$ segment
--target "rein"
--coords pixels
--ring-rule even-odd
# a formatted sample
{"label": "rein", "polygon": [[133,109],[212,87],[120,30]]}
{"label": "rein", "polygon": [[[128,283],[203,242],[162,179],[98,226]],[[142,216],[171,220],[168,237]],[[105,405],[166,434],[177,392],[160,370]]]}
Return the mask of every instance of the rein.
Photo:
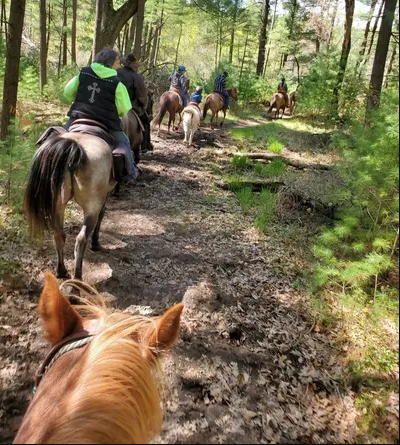
{"label": "rein", "polygon": [[93,340],[94,336],[89,334],[86,332],[81,332],[67,337],[59,343],[52,348],[39,368],[36,374],[34,379],[35,385],[33,391],[34,395],[36,393],[40,383],[45,376],[59,358],[63,356],[69,352],[79,349],[89,344]]}

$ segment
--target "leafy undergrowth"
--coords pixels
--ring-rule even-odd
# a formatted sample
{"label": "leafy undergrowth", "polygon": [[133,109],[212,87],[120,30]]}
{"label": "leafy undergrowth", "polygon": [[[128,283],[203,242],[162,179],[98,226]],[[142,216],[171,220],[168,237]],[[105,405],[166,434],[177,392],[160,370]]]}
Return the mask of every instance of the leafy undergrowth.
{"label": "leafy undergrowth", "polygon": [[[355,405],[358,410],[359,442],[364,443],[393,443],[398,440],[399,398],[399,322],[399,303],[398,290],[389,291],[390,285],[383,288],[375,287],[375,295],[372,300],[361,292],[355,292],[321,293],[310,285],[313,312],[317,322],[316,330],[321,331],[337,330],[343,343],[344,364],[343,384],[354,392]],[[302,151],[307,157],[316,148],[328,158],[331,156],[331,135],[319,128],[293,120],[231,129],[230,133],[240,145],[242,151],[267,150],[272,143],[275,147],[281,142],[287,147],[297,145],[296,151]],[[234,156],[232,161],[233,173],[225,177],[245,213],[256,217],[260,213],[258,201],[259,194],[250,186],[242,185],[271,176],[277,179],[297,178],[308,176],[301,172],[288,172],[285,166],[258,164],[241,156]],[[327,202],[337,203],[337,194],[344,185],[337,181],[337,187],[327,193],[325,178],[320,171],[312,175],[314,179],[313,187],[306,187],[307,195],[321,198]],[[369,263],[345,267],[342,274],[353,281],[362,273],[361,279],[367,272],[366,267],[370,264],[371,274],[375,275],[384,271],[380,256],[371,257]],[[268,224],[257,224],[257,218],[253,224],[263,231],[267,231],[272,221],[279,225],[283,223],[280,205],[286,201],[279,192],[275,197],[274,206],[270,206]],[[328,235],[346,239],[350,234],[341,232],[345,224],[336,224],[334,231],[325,230],[326,244],[322,253],[327,252],[329,244]],[[305,274],[304,282],[314,282],[316,270],[311,270]],[[320,146],[310,148],[306,144],[315,139],[315,135],[320,135]],[[339,281],[342,276],[335,275],[332,263],[326,270]],[[331,160],[337,159],[338,150],[333,150]],[[392,284],[397,281],[392,274],[387,279]],[[375,243],[377,248],[382,250],[382,246]],[[316,241],[310,240],[310,247]],[[392,249],[393,242],[388,248]],[[322,248],[319,244],[320,253]]]}

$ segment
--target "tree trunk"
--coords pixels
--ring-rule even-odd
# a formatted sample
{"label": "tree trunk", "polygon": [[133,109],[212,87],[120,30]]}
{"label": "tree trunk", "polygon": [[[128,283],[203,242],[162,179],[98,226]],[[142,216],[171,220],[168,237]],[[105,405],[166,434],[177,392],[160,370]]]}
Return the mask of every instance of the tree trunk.
{"label": "tree trunk", "polygon": [[397,50],[398,46],[396,42],[393,46],[392,52],[392,56],[391,56],[388,68],[386,75],[384,84],[385,88],[388,88],[390,82],[390,78],[391,74],[393,71],[394,64],[397,56]]}
{"label": "tree trunk", "polygon": [[259,37],[258,60],[256,71],[257,76],[262,76],[264,71],[265,62],[266,56],[267,32],[268,21],[270,8],[270,0],[263,0],[263,6],[261,19],[260,26]]}
{"label": "tree trunk", "polygon": [[6,0],[1,0],[0,15],[0,41],[4,38],[5,42],[7,39],[8,32],[7,29],[7,23],[6,4]]}
{"label": "tree trunk", "polygon": [[241,82],[243,74],[245,61],[247,54],[247,50],[249,38],[249,34],[250,32],[251,31],[247,30],[245,43],[244,48],[243,58],[241,63],[240,76],[240,82]]}
{"label": "tree trunk", "polygon": [[331,24],[329,36],[327,46],[329,51],[330,46],[332,42],[333,36],[336,20],[337,15],[339,6],[339,0],[335,0],[335,2],[331,18]]}
{"label": "tree trunk", "polygon": [[134,53],[137,58],[140,59],[141,55],[142,40],[143,34],[144,17],[145,9],[145,0],[138,0],[138,8],[136,18],[136,29],[135,40]]}
{"label": "tree trunk", "polygon": [[40,51],[39,58],[40,62],[39,67],[40,71],[39,75],[40,85],[40,91],[42,95],[44,87],[47,83],[47,9],[46,0],[40,0]]}
{"label": "tree trunk", "polygon": [[178,64],[179,52],[180,44],[183,32],[183,24],[181,24],[180,27],[180,31],[179,35],[176,49],[175,60],[174,65],[177,66]]}
{"label": "tree trunk", "polygon": [[149,29],[146,41],[146,46],[145,51],[144,60],[149,61],[152,47],[153,35],[154,30],[152,25],[148,27],[150,28]]}
{"label": "tree trunk", "polygon": [[96,29],[94,39],[94,52],[97,52],[108,45],[112,47],[125,24],[138,12],[138,0],[128,0],[120,7],[116,10],[114,9],[112,0],[96,0]]}
{"label": "tree trunk", "polygon": [[131,20],[128,37],[125,46],[125,55],[132,53],[133,44],[136,31],[136,16],[131,19]]}
{"label": "tree trunk", "polygon": [[359,58],[356,64],[356,74],[358,74],[361,63],[363,61],[365,54],[367,46],[371,25],[373,17],[376,7],[378,0],[372,0],[372,1],[369,13],[369,18],[367,22],[361,47]]}
{"label": "tree trunk", "polygon": [[276,15],[277,11],[278,0],[275,0],[274,12],[273,15],[270,28],[268,35],[268,40],[267,47],[268,45],[268,50],[265,62],[264,71],[264,76],[265,76],[268,65],[271,49],[271,33],[273,32],[275,24],[276,19]]}
{"label": "tree trunk", "polygon": [[165,9],[164,11],[165,0],[163,0],[162,5],[161,15],[160,20],[160,25],[157,34],[156,44],[155,51],[154,59],[154,63],[153,67],[155,67],[156,66],[158,57],[161,39],[163,23],[164,21],[164,15]]}
{"label": "tree trunk", "polygon": [[67,34],[67,0],[63,0],[63,15],[62,36],[62,65],[64,68],[67,64],[68,45]]}
{"label": "tree trunk", "polygon": [[19,73],[21,46],[26,0],[12,0],[10,5],[9,28],[9,36],[7,44],[6,62],[4,80],[3,95],[2,112],[0,126],[0,140],[4,140],[8,133],[11,119],[15,117],[18,89]]}
{"label": "tree trunk", "polygon": [[237,20],[238,16],[239,0],[235,0],[234,3],[233,7],[234,7],[232,18],[231,38],[230,38],[229,59],[229,63],[232,64],[233,62],[234,46],[236,30]]}
{"label": "tree trunk", "polygon": [[351,48],[352,28],[354,18],[355,4],[355,0],[346,0],[346,10],[345,33],[342,47],[342,51],[336,85],[333,92],[333,107],[335,115],[338,115],[339,111],[339,97],[342,87],[347,67],[348,60]]}
{"label": "tree trunk", "polygon": [[385,3],[381,26],[378,39],[376,52],[372,72],[368,97],[367,110],[368,113],[375,109],[379,108],[380,104],[381,93],[384,75],[392,30],[395,15],[397,0],[385,0]]}
{"label": "tree trunk", "polygon": [[360,66],[359,73],[359,79],[361,79],[362,74],[364,70],[365,65],[367,64],[370,59],[371,54],[373,46],[375,41],[375,37],[378,29],[378,25],[381,19],[382,14],[384,5],[385,4],[385,0],[381,0],[379,11],[374,24],[370,42],[367,53],[364,58]]}
{"label": "tree trunk", "polygon": [[74,64],[78,63],[77,62],[76,44],[77,30],[77,6],[78,0],[72,0],[72,15],[71,36],[71,62]]}
{"label": "tree trunk", "polygon": [[92,55],[92,59],[94,60],[96,54],[100,51],[101,47],[102,24],[102,19],[104,12],[106,8],[106,0],[96,0],[95,26],[93,42]]}

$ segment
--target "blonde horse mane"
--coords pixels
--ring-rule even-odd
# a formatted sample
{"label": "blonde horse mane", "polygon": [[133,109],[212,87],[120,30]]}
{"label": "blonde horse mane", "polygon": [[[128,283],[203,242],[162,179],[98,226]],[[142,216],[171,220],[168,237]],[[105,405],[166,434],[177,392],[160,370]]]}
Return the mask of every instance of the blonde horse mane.
{"label": "blonde horse mane", "polygon": [[99,321],[102,332],[94,337],[83,357],[84,365],[74,388],[68,395],[65,412],[59,419],[46,443],[147,443],[152,435],[161,431],[162,418],[158,382],[151,365],[156,362],[156,358],[149,360],[145,331],[154,327],[154,319],[135,317],[121,313],[110,313],[99,294],[91,287],[75,280],[64,282],[63,287],[69,285],[84,292],[96,295],[96,302],[88,298],[82,299],[82,305],[74,308],[87,319],[95,319]]}

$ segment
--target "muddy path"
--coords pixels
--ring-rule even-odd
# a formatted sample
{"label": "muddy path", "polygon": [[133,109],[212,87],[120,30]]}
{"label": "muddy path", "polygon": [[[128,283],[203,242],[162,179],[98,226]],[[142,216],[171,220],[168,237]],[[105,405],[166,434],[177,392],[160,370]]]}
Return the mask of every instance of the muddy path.
{"label": "muddy path", "polygon": [[[164,429],[158,443],[341,443],[354,441],[356,412],[351,394],[342,384],[341,345],[334,332],[323,332],[309,313],[309,298],[298,286],[299,274],[310,265],[306,262],[307,240],[321,221],[313,221],[307,213],[297,215],[290,221],[276,222],[266,234],[261,235],[253,228],[252,219],[245,215],[232,194],[217,187],[221,169],[227,163],[232,141],[220,130],[212,132],[203,128],[197,136],[198,149],[183,146],[181,133],[168,139],[164,133],[154,139],[156,148],[153,154],[144,154],[142,164],[144,174],[136,186],[123,189],[123,199],[112,198],[108,204],[101,237],[104,250],[98,253],[88,252],[84,267],[84,280],[96,286],[117,309],[157,315],[177,301],[186,303],[181,339],[165,362]],[[46,351],[36,314],[36,307],[44,272],[53,270],[55,255],[50,242],[36,249],[15,238],[11,247],[4,248],[9,257],[16,251],[20,259],[18,270],[4,279],[0,288],[0,443],[11,442],[31,396],[33,375]],[[68,232],[67,249],[68,267],[72,271],[73,241],[79,229],[80,214],[75,207],[70,207],[67,222]]]}

